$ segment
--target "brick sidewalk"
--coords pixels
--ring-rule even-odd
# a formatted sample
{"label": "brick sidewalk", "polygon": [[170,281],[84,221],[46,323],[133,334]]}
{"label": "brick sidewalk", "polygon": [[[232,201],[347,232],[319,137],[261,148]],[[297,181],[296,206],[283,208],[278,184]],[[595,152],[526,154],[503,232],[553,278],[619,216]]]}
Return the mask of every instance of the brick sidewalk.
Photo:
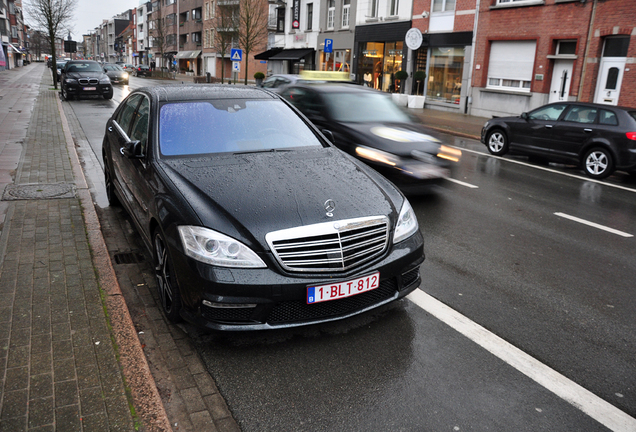
{"label": "brick sidewalk", "polygon": [[[109,299],[101,288],[93,258],[95,247],[87,229],[85,202],[78,187],[77,171],[71,160],[58,108],[58,92],[50,90],[52,81],[47,69],[42,73],[41,65],[31,65],[19,74],[8,71],[2,72],[3,84],[0,94],[4,102],[23,106],[19,113],[0,109],[0,178],[4,191],[1,207],[6,215],[0,239],[0,390],[0,431],[44,430],[71,431],[131,431],[138,427],[144,430],[158,429],[141,415],[135,416],[130,408],[136,404],[133,391],[127,388],[120,361],[122,353],[106,313],[109,307]],[[32,113],[28,111],[30,96],[37,96]],[[10,183],[10,175],[15,175],[15,184]],[[10,170],[17,160],[17,170]]]}

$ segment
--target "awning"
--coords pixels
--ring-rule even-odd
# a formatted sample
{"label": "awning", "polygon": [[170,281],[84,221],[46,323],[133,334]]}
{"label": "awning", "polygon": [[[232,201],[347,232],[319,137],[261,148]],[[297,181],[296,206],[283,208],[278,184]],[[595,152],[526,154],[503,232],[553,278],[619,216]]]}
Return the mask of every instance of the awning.
{"label": "awning", "polygon": [[270,57],[269,60],[298,60],[314,52],[314,49],[288,49],[281,52]]}
{"label": "awning", "polygon": [[19,54],[24,54],[24,52],[13,45],[14,44],[9,43],[8,44],[12,49],[15,52]]}
{"label": "awning", "polygon": [[181,51],[177,53],[176,58],[181,59],[188,59],[197,58],[201,52],[201,50],[195,50],[193,51]]}
{"label": "awning", "polygon": [[274,55],[279,53],[284,50],[282,49],[284,48],[273,48],[261,53],[254,56],[254,59],[259,60],[267,60]]}

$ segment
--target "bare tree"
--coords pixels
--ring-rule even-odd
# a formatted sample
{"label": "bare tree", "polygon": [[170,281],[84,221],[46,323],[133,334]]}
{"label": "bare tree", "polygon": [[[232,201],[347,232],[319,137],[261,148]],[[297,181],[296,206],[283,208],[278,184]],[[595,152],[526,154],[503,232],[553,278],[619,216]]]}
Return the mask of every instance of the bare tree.
{"label": "bare tree", "polygon": [[[165,18],[162,18],[160,9],[155,10],[157,11],[153,11],[153,19],[152,19],[154,28],[150,32],[152,39],[152,46],[155,53],[155,65],[158,64],[162,71],[161,75],[164,76],[163,62],[165,61],[164,55],[166,44],[166,35]],[[155,48],[158,48],[160,54],[161,62],[157,62],[156,56],[156,52]]]}
{"label": "bare tree", "polygon": [[62,37],[71,30],[70,24],[77,4],[77,0],[25,0],[24,5],[26,11],[29,17],[34,23],[32,27],[45,33],[49,40],[52,58],[52,70],[53,74],[54,88],[57,89],[57,76],[55,40]]}
{"label": "bare tree", "polygon": [[[237,38],[239,21],[238,14],[238,8],[239,2],[231,0],[218,1],[214,25],[215,31],[214,47],[216,51],[221,57],[221,84],[225,79],[225,58],[229,53]],[[231,79],[227,80],[229,84]]]}
{"label": "bare tree", "polygon": [[239,13],[239,43],[244,52],[245,64],[245,85],[247,85],[248,75],[249,55],[250,53],[266,44],[268,33],[268,14],[269,12],[267,0],[242,0]]}

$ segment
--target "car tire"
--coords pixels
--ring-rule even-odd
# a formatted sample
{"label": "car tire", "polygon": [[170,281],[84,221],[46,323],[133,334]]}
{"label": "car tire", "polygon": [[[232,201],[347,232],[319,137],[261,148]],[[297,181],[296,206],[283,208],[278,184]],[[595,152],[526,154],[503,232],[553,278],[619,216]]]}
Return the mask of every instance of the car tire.
{"label": "car tire", "polygon": [[172,263],[165,238],[158,227],[154,232],[153,237],[153,262],[155,269],[155,275],[163,313],[170,322],[177,323],[182,320],[180,313],[182,305],[180,293],[174,273],[174,267]]}
{"label": "car tire", "polygon": [[498,129],[494,129],[488,133],[486,142],[488,150],[491,154],[498,156],[502,156],[508,152],[508,140],[506,134],[502,130]]}
{"label": "car tire", "polygon": [[588,151],[583,158],[583,168],[587,176],[588,176],[594,179],[602,179],[611,175],[614,170],[614,163],[612,155],[607,149],[600,147],[596,147]]}
{"label": "car tire", "polygon": [[115,192],[115,188],[113,182],[112,174],[110,166],[107,159],[107,157],[104,153],[103,159],[105,163],[104,166],[105,188],[108,202],[111,207],[117,207],[121,205],[121,204]]}
{"label": "car tire", "polygon": [[73,100],[71,99],[74,98],[70,95],[64,86],[62,86],[61,90],[62,98],[67,101]]}
{"label": "car tire", "polygon": [[114,89],[110,88],[109,92],[103,95],[104,99],[108,100],[112,99],[113,95],[113,90]]}

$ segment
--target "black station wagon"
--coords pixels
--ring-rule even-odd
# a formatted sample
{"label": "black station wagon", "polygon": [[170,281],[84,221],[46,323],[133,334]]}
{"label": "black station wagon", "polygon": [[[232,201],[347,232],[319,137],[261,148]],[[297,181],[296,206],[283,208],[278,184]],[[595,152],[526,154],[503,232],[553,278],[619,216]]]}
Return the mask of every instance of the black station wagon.
{"label": "black station wagon", "polygon": [[546,105],[516,117],[494,118],[486,122],[481,133],[481,142],[485,144],[491,154],[501,156],[507,152],[537,157],[550,161],[580,165],[589,177],[599,179],[609,177],[616,169],[636,173],[636,109],[588,103],[568,102],[559,102]]}
{"label": "black station wagon", "polygon": [[244,330],[289,327],[335,320],[358,314],[400,298],[415,290],[421,282],[420,267],[424,259],[423,240],[415,215],[407,199],[391,183],[370,168],[332,146],[316,128],[276,95],[256,88],[213,85],[148,86],[134,91],[122,102],[107,123],[103,145],[106,189],[111,205],[123,204],[152,254],[163,310],[169,320],[183,319],[214,330]]}

